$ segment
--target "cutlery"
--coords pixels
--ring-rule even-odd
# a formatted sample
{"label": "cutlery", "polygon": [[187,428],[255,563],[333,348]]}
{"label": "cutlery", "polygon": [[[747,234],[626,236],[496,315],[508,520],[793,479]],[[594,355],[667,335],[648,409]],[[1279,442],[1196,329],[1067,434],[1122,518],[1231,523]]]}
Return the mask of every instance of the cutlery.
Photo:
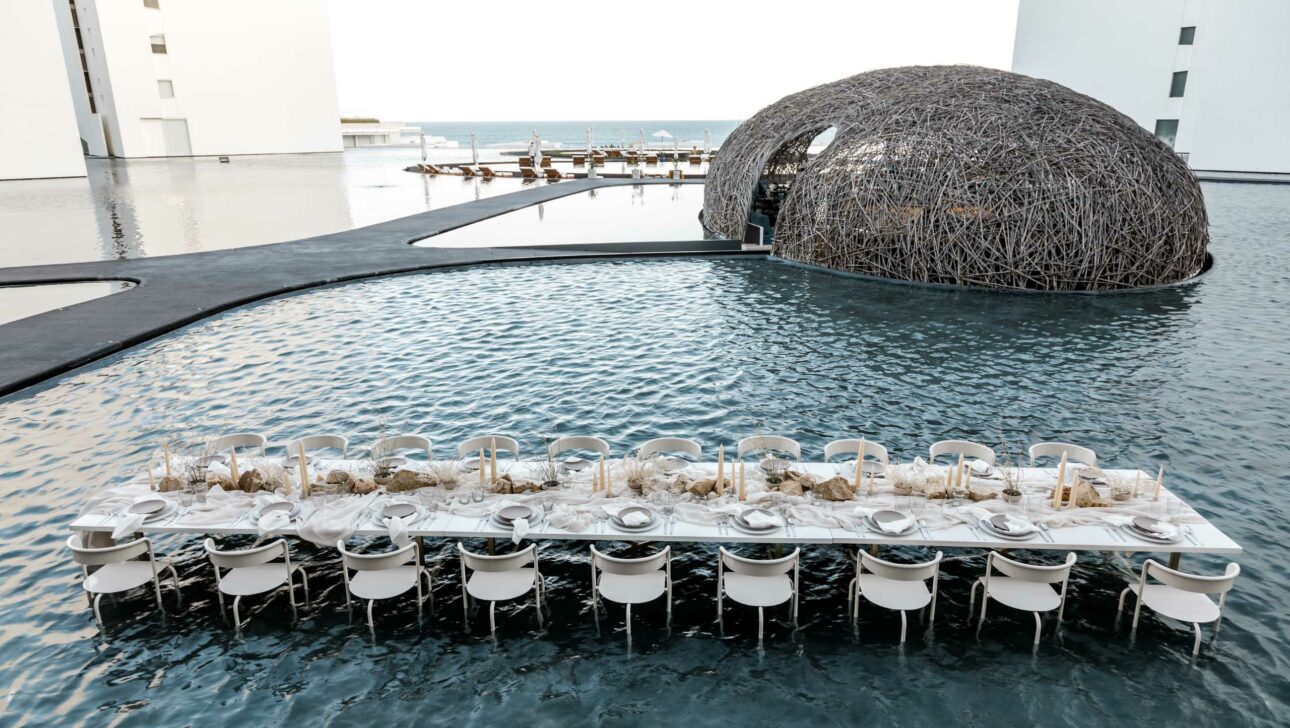
{"label": "cutlery", "polygon": [[1110,535],[1112,539],[1118,542],[1123,543],[1124,541],[1120,534],[1113,527],[1109,526],[1104,526],[1104,530]]}
{"label": "cutlery", "polygon": [[918,527],[925,540],[931,541],[930,536],[925,526],[925,522],[920,518],[917,522]]}
{"label": "cutlery", "polygon": [[1055,540],[1052,536],[1046,524],[1040,523],[1038,527],[1042,535],[1051,543],[1055,543]]}
{"label": "cutlery", "polygon": [[1199,541],[1195,538],[1191,528],[1188,524],[1183,527],[1183,533],[1186,538],[1194,545],[1198,546],[1200,545]]}

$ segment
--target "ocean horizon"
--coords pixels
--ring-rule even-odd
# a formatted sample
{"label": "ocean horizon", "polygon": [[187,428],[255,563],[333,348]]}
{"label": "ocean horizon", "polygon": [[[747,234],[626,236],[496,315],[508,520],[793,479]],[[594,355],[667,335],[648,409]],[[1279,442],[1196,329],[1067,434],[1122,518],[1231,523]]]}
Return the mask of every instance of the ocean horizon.
{"label": "ocean horizon", "polygon": [[659,131],[668,131],[681,146],[702,145],[705,131],[711,132],[713,145],[718,147],[742,120],[580,120],[552,121],[520,121],[500,122],[476,121],[454,122],[418,121],[404,122],[409,126],[420,127],[427,136],[439,136],[468,148],[471,132],[475,132],[478,146],[484,148],[495,146],[513,146],[526,144],[535,128],[540,134],[544,144],[585,147],[587,128],[593,129],[595,144],[605,146],[619,144],[625,139],[628,146],[637,143],[643,130],[647,144],[653,146],[661,143],[672,144],[672,140],[652,136]]}

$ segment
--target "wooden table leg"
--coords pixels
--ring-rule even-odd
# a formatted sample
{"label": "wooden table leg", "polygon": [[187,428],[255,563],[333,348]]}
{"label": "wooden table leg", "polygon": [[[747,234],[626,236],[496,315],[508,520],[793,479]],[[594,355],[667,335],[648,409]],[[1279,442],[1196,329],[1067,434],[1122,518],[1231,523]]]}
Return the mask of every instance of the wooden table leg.
{"label": "wooden table leg", "polygon": [[494,538],[491,537],[486,539],[487,550],[489,555],[496,555],[496,543]]}
{"label": "wooden table leg", "polygon": [[877,557],[879,550],[879,545],[875,543],[870,546],[870,552],[871,556]]}
{"label": "wooden table leg", "polygon": [[1179,567],[1181,556],[1181,552],[1174,552],[1170,554],[1168,565],[1169,568],[1177,570]]}
{"label": "wooden table leg", "polygon": [[425,555],[424,536],[416,536],[415,539],[418,546],[418,566],[425,567]]}

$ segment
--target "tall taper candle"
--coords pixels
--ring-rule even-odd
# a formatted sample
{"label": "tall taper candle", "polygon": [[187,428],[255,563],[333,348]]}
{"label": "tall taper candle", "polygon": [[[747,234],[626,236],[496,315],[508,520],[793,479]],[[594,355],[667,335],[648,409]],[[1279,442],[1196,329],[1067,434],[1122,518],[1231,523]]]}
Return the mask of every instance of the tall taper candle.
{"label": "tall taper candle", "polygon": [[612,488],[608,466],[602,453],[600,457],[600,467],[602,484],[606,491],[606,497],[612,497]]}
{"label": "tall taper candle", "polygon": [[298,442],[298,463],[300,471],[301,497],[305,498],[309,496],[309,484],[307,460],[303,442]]}
{"label": "tall taper candle", "polygon": [[171,468],[171,462],[168,441],[163,441],[163,448],[165,468],[165,476],[170,477],[172,473]]}
{"label": "tall taper candle", "polygon": [[971,465],[966,465],[963,470],[963,474],[965,483],[965,488],[967,492],[971,492]]}
{"label": "tall taper candle", "polygon": [[1153,496],[1152,500],[1155,501],[1159,499],[1161,489],[1163,480],[1163,464],[1159,470],[1157,479],[1155,483]]}
{"label": "tall taper candle", "polygon": [[156,490],[151,464],[150,455],[147,464],[147,474],[149,486],[150,490]]}
{"label": "tall taper candle", "polygon": [[739,461],[738,486],[738,497],[740,501],[746,501],[745,461]]}
{"label": "tall taper candle", "polygon": [[236,452],[236,447],[230,447],[230,473],[231,481],[236,486],[240,478]]}
{"label": "tall taper candle", "polygon": [[857,453],[857,457],[853,482],[854,488],[858,493],[860,489],[865,451],[865,440],[862,436],[859,443]]}
{"label": "tall taper candle", "polygon": [[498,481],[497,472],[496,440],[495,438],[491,440],[490,457],[490,481],[495,484]]}
{"label": "tall taper candle", "polygon": [[1058,469],[1057,480],[1052,501],[1052,507],[1055,509],[1060,509],[1062,504],[1064,485],[1064,479],[1067,462],[1067,453],[1063,452]]}
{"label": "tall taper candle", "polygon": [[485,481],[487,474],[484,450],[482,447],[479,451],[479,466],[478,470],[479,476],[479,485],[481,488],[485,485]]}
{"label": "tall taper candle", "polygon": [[720,445],[718,453],[717,468],[716,482],[715,486],[718,496],[724,495],[724,445]]}
{"label": "tall taper candle", "polygon": [[1133,497],[1138,497],[1139,493],[1140,479],[1141,471],[1136,469],[1135,474],[1133,493]]}
{"label": "tall taper candle", "polygon": [[954,480],[954,485],[956,489],[962,485],[962,478],[964,463],[964,454],[960,452],[955,471]]}

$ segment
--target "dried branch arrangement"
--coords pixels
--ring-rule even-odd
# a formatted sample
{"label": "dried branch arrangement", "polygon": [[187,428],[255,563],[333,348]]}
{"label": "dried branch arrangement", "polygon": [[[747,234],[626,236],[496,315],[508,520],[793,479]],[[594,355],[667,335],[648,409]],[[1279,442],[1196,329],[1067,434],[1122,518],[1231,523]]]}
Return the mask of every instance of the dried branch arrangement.
{"label": "dried branch arrangement", "polygon": [[[1165,144],[1114,108],[1053,82],[974,66],[915,66],[872,71],[793,94],[759,112],[729,135],[713,162],[705,183],[704,224],[726,238],[741,239],[757,181],[794,179],[779,211],[774,237],[775,255],[840,270],[901,280],[993,288],[1074,291],[1122,289],[1174,282],[1198,275],[1206,259],[1209,226],[1200,185],[1186,163]],[[814,158],[805,153],[811,138],[831,127],[838,129],[834,141]]]}

